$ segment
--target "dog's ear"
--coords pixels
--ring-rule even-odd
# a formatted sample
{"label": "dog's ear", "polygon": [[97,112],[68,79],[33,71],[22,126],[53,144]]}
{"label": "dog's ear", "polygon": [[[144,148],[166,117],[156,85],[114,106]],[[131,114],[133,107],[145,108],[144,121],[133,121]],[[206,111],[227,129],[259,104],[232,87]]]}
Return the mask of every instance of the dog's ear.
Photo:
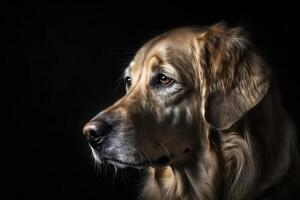
{"label": "dog's ear", "polygon": [[269,73],[268,69],[261,58],[256,53],[254,49],[245,36],[245,35],[240,28],[228,29],[223,23],[212,26],[209,30],[202,38],[202,58],[207,77],[206,83],[208,87],[206,96],[204,117],[211,126],[219,130],[225,130],[229,128],[245,115],[245,114],[262,100],[269,88]]}

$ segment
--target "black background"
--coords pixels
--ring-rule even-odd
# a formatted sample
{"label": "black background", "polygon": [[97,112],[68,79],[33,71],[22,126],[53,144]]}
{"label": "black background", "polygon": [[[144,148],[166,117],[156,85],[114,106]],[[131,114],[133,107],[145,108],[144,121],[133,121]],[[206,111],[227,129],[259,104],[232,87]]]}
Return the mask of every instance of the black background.
{"label": "black background", "polygon": [[298,86],[300,82],[298,75],[298,51],[296,43],[299,37],[296,33],[298,12],[292,4],[263,5],[259,3],[221,4],[216,2],[206,3],[201,1],[193,2],[183,1],[179,3],[171,2],[160,3],[150,2],[138,2],[130,5],[117,3],[110,5],[61,1],[61,4],[45,3],[13,3],[1,6],[3,42],[5,64],[2,68],[1,76],[4,81],[1,96],[4,108],[8,113],[2,112],[6,120],[1,132],[9,138],[1,140],[7,162],[3,163],[9,169],[4,174],[8,193],[11,197],[15,196],[32,197],[43,199],[47,197],[75,197],[87,199],[132,199],[136,194],[141,172],[131,169],[119,171],[114,178],[112,168],[98,173],[95,169],[85,140],[81,133],[82,126],[93,116],[124,94],[124,83],[120,80],[122,72],[138,48],[151,37],[175,27],[187,25],[209,25],[224,19],[231,26],[242,25],[249,31],[251,40],[257,45],[276,74],[281,90],[283,103],[298,125],[300,121],[298,115],[300,98]]}

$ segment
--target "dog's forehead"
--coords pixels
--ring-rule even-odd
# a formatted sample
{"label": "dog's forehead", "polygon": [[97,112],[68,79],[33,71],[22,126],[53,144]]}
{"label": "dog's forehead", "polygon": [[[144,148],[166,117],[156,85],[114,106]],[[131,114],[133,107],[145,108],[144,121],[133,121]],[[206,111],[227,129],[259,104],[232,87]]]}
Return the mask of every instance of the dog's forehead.
{"label": "dog's forehead", "polygon": [[152,68],[154,66],[153,63],[158,63],[158,62],[166,60],[171,51],[172,53],[179,52],[184,50],[195,37],[195,30],[191,28],[182,28],[176,29],[165,33],[152,39],[143,45],[137,52],[134,58],[130,63],[126,71],[127,74],[133,74],[137,73],[144,67]]}

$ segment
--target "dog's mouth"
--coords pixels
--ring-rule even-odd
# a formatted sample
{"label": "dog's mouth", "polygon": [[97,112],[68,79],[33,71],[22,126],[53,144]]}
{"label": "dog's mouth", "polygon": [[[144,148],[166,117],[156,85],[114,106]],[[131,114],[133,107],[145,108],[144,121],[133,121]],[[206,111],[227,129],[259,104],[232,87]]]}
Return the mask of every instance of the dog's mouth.
{"label": "dog's mouth", "polygon": [[165,155],[162,156],[157,159],[153,160],[134,161],[126,161],[120,160],[110,156],[100,154],[91,147],[92,153],[95,160],[96,161],[99,163],[105,162],[121,168],[127,167],[131,167],[140,169],[152,166],[153,167],[161,167],[169,165],[171,161],[170,157],[169,157]]}
{"label": "dog's mouth", "polygon": [[114,165],[124,167],[142,168],[151,167],[149,166],[156,167],[162,167],[167,165],[170,163],[170,159],[168,156],[164,155],[154,160],[147,160],[140,162],[139,161],[135,162],[129,162],[123,161],[113,158],[105,156],[101,158],[103,161],[108,162]]}

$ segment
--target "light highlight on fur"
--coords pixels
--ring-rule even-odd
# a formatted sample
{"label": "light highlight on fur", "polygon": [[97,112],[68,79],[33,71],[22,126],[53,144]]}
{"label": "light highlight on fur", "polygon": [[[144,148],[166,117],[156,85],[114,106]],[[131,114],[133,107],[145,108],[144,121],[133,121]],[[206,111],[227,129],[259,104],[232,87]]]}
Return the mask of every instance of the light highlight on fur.
{"label": "light highlight on fur", "polygon": [[[223,200],[290,199],[300,192],[299,163],[296,141],[296,132],[293,124],[280,102],[278,90],[271,71],[249,40],[242,28],[229,28],[221,23],[208,27],[183,27],[163,34],[147,42],[138,52],[124,74],[132,79],[132,83],[125,96],[96,116],[93,120],[109,121],[112,125],[110,132],[92,152],[98,163],[102,159],[116,166],[147,167],[148,173],[139,199],[157,200],[168,199]],[[171,85],[159,85],[158,79],[162,74],[173,80]]]}

